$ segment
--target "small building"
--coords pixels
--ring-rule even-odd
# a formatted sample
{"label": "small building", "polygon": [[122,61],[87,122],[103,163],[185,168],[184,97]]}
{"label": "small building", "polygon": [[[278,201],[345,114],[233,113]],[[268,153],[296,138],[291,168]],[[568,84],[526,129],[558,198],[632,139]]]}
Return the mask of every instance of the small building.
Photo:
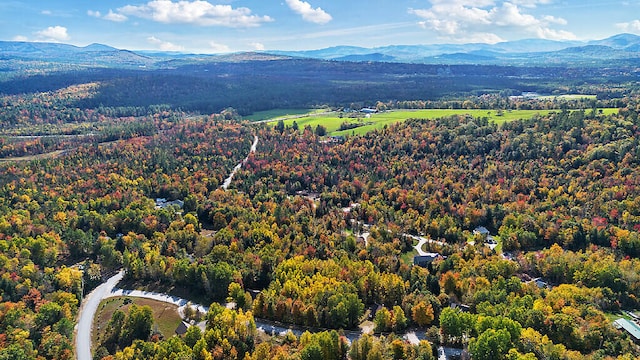
{"label": "small building", "polygon": [[184,321],[181,321],[181,322],[178,326],[175,331],[176,335],[181,336],[185,334],[190,326],[190,324]]}
{"label": "small building", "polygon": [[639,343],[640,341],[640,326],[636,323],[632,321],[622,318],[618,318],[620,319],[615,320],[613,324],[614,327],[619,330],[624,330],[630,335],[634,342]]}
{"label": "small building", "polygon": [[458,309],[462,312],[470,312],[471,309],[469,305],[468,305],[454,302],[450,304],[450,308],[455,309],[453,310]]}
{"label": "small building", "polygon": [[425,267],[441,256],[439,253],[425,253],[422,255],[418,255],[414,256],[413,260],[413,264],[417,266]]}
{"label": "small building", "polygon": [[376,113],[377,111],[377,109],[369,108],[363,108],[359,111],[362,113],[369,114]]}
{"label": "small building", "polygon": [[541,278],[535,278],[531,280],[531,281],[535,283],[537,287],[542,289],[543,288],[548,288],[550,287],[548,283]]}
{"label": "small building", "polygon": [[168,201],[166,198],[156,198],[156,209],[163,209],[167,207],[172,205],[176,205],[177,207],[181,208],[184,206],[184,202],[181,200]]}
{"label": "small building", "polygon": [[478,226],[473,230],[473,234],[476,235],[486,236],[490,235],[490,233],[488,229],[486,227],[482,226]]}

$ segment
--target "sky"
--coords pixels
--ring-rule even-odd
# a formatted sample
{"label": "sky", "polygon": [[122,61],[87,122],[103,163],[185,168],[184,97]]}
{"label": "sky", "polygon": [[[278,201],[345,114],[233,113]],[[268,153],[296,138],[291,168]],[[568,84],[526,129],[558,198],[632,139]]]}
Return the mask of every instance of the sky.
{"label": "sky", "polygon": [[219,53],[260,50],[308,50],[344,45],[372,48],[378,46],[454,43],[493,43],[524,39],[577,40],[582,41],[603,39],[619,33],[632,33],[640,35],[640,0],[610,1],[588,0],[299,0],[120,0],[98,1],[74,0],[0,0],[0,40],[59,42],[82,46],[99,43],[122,49],[176,51],[195,53]]}

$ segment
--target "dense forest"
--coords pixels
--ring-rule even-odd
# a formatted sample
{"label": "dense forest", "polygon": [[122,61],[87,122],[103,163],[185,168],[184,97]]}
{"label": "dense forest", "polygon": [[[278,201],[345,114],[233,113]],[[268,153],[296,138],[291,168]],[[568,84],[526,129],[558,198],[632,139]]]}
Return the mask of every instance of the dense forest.
{"label": "dense forest", "polygon": [[208,114],[221,112],[225,108],[232,107],[241,115],[248,115],[256,111],[278,108],[304,108],[318,105],[345,106],[353,102],[361,102],[370,107],[377,101],[400,101],[420,99],[457,99],[470,94],[476,96],[489,93],[516,95],[529,91],[549,94],[553,92],[568,93],[597,94],[600,99],[619,98],[637,89],[637,68],[635,64],[597,67],[523,67],[488,65],[435,65],[388,63],[364,63],[273,57],[255,59],[238,57],[224,60],[205,60],[194,63],[170,62],[162,69],[136,69],[88,68],[68,69],[62,68],[43,73],[34,73],[22,70],[12,77],[4,78],[0,75],[0,93],[12,95],[59,90],[73,85],[96,84],[92,96],[76,100],[73,105],[79,108],[120,107],[146,107],[156,104],[166,104],[173,109]]}
{"label": "dense forest", "polygon": [[[628,95],[582,107],[577,103],[560,104],[553,114],[498,124],[464,115],[438,119],[412,119],[360,136],[349,136],[338,142],[328,142],[310,127],[298,129],[246,122],[232,107],[208,116],[194,116],[172,106],[96,104],[104,87],[94,82],[42,93],[14,94],[1,97],[0,223],[0,359],[73,359],[73,329],[83,296],[115,270],[124,269],[127,283],[178,290],[210,305],[205,331],[192,326],[184,336],[154,337],[148,309],[133,307],[129,313],[118,312],[107,325],[107,340],[94,352],[99,359],[434,359],[437,346],[457,347],[476,359],[630,359],[640,355],[640,351],[627,334],[612,327],[612,314],[640,308],[640,183],[639,102],[631,90]],[[449,107],[549,108],[552,104],[533,100],[509,102],[499,95],[437,103]],[[309,330],[300,336],[269,337],[256,330],[255,319],[273,321]],[[440,255],[426,266],[413,265],[414,234],[431,239],[424,248]],[[349,341],[344,331],[355,330],[370,317],[373,332]],[[482,226],[499,240],[499,248],[485,247],[483,235],[473,231]],[[250,154],[226,191],[220,188],[228,173]],[[430,107],[429,101],[385,102],[394,107]],[[401,337],[410,329],[425,339],[414,345]],[[618,113],[608,116],[597,112],[598,105],[618,106]],[[159,206],[156,199],[180,200],[179,205]],[[249,153],[254,136],[259,138],[257,152]],[[235,310],[222,306],[232,300]],[[167,91],[164,82],[155,88]]]}

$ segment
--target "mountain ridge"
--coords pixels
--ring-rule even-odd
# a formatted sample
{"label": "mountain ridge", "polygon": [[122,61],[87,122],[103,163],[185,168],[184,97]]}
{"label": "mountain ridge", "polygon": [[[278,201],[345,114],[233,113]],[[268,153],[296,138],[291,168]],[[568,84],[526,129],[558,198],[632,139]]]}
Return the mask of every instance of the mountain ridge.
{"label": "mountain ridge", "polygon": [[559,41],[540,39],[526,39],[489,44],[479,43],[455,44],[407,45],[393,45],[370,48],[351,46],[335,46],[322,49],[295,51],[269,50],[223,54],[197,54],[154,51],[142,51],[119,49],[107,45],[95,43],[83,47],[59,43],[0,41],[0,58],[7,61],[11,59],[65,63],[87,66],[126,67],[160,67],[207,62],[250,61],[266,61],[290,58],[307,58],[321,60],[359,62],[387,62],[437,64],[522,65],[539,65],[595,61],[610,61],[621,60],[640,61],[640,36],[623,33],[605,39],[581,42],[577,41]]}

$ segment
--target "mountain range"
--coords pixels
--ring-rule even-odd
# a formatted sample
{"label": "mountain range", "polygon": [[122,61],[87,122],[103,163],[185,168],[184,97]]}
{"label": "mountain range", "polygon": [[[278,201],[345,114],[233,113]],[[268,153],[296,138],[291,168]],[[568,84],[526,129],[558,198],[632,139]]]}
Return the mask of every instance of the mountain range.
{"label": "mountain range", "polygon": [[429,64],[459,64],[537,66],[606,64],[615,62],[640,63],[640,36],[629,34],[619,34],[606,39],[586,42],[531,39],[490,44],[475,43],[467,44],[399,45],[372,48],[345,46],[339,46],[316,50],[302,51],[268,51],[219,55],[210,55],[169,52],[134,51],[118,49],[103,44],[92,44],[85,47],[54,43],[0,41],[0,63],[14,60],[29,62],[37,61],[62,64],[69,64],[87,67],[150,68],[171,68],[177,66],[207,62],[232,62],[254,60],[272,60],[286,58],[307,58],[336,61],[363,62],[387,62]]}

